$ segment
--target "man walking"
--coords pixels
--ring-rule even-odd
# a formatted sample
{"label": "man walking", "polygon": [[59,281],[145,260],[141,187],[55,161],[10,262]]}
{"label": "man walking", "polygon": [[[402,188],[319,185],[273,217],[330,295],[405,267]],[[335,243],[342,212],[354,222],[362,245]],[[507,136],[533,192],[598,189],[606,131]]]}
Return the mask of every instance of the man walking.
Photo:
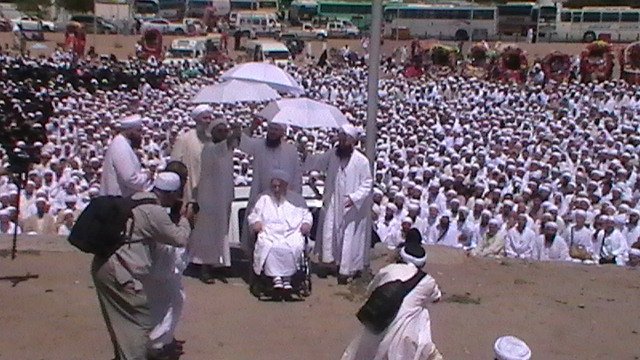
{"label": "man walking", "polygon": [[368,261],[368,250],[370,246],[366,242],[367,218],[371,212],[370,196],[373,182],[369,159],[355,148],[361,133],[360,129],[348,124],[343,126],[339,134],[337,147],[322,154],[308,156],[305,161],[305,170],[314,170],[327,172],[326,183],[324,191],[323,206],[320,216],[319,225],[319,233],[316,237],[317,242],[316,251],[320,253],[322,263],[327,267],[335,264],[338,269],[338,284],[347,284],[349,280],[363,270]]}
{"label": "man walking", "polygon": [[140,115],[133,115],[120,120],[120,133],[114,137],[105,154],[100,190],[100,195],[107,195],[122,196],[126,197],[143,190],[149,186],[150,182],[149,176],[147,172],[142,170],[140,162],[134,150],[140,148],[142,141],[142,121]]}
{"label": "man walking", "polygon": [[141,283],[147,277],[154,262],[157,244],[165,244],[181,247],[185,246],[190,233],[190,229],[188,219],[182,218],[177,226],[172,222],[165,208],[169,208],[179,200],[180,180],[177,174],[165,172],[158,175],[151,192],[137,192],[131,197],[135,200],[147,200],[156,203],[144,204],[133,208],[132,222],[128,226],[133,226],[129,242],[121,247],[108,257],[96,256],[93,261],[91,272],[102,311],[114,349],[115,358],[121,360],[147,360],[148,335],[153,325],[146,294]]}

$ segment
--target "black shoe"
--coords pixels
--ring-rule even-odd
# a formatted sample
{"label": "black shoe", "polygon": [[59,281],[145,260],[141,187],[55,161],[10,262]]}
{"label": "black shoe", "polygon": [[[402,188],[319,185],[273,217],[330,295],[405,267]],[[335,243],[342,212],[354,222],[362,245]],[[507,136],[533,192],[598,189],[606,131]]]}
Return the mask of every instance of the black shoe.
{"label": "black shoe", "polygon": [[337,281],[338,285],[348,285],[349,281],[349,276],[343,275],[338,275],[337,277]]}
{"label": "black shoe", "polygon": [[208,284],[214,284],[215,280],[212,276],[209,267],[206,265],[201,265],[200,273],[200,277],[199,278],[203,283]]}
{"label": "black shoe", "polygon": [[325,279],[328,277],[329,273],[329,269],[325,266],[319,265],[316,270],[315,272],[318,277],[324,279]]}

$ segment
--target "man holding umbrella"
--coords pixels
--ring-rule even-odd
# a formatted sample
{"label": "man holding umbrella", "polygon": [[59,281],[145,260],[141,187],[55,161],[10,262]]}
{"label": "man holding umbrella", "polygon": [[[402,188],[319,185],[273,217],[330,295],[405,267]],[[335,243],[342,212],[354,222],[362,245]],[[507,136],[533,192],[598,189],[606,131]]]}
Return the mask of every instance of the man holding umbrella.
{"label": "man holding umbrella", "polygon": [[304,169],[309,171],[314,170],[327,172],[324,192],[323,207],[320,215],[319,232],[316,237],[316,250],[319,254],[325,269],[335,264],[338,271],[338,284],[345,284],[360,273],[368,262],[367,258],[370,246],[366,242],[366,231],[371,231],[367,226],[367,219],[371,211],[370,197],[373,181],[370,168],[370,163],[366,156],[354,148],[361,134],[361,130],[349,124],[345,124],[341,128],[338,138],[338,146],[322,154],[312,155],[307,156],[304,163]]}

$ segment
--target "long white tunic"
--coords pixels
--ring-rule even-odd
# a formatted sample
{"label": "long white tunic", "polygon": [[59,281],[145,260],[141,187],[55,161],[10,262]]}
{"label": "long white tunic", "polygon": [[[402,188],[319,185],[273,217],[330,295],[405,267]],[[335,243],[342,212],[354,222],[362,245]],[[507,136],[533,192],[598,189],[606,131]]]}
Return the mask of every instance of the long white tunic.
{"label": "long white tunic", "polygon": [[171,159],[182,162],[187,167],[188,173],[188,180],[184,190],[184,199],[187,201],[192,201],[197,199],[197,190],[201,175],[201,155],[204,147],[204,143],[199,138],[195,129],[189,131],[178,136],[171,153]]}
{"label": "long white tunic", "polygon": [[201,172],[200,181],[198,186],[197,199],[200,209],[196,223],[190,239],[190,256],[193,263],[227,267],[231,265],[230,249],[228,235],[231,207],[234,197],[233,158],[233,151],[228,147],[227,142],[205,144],[202,153]]}
{"label": "long white tunic", "polygon": [[[312,225],[313,218],[302,196],[294,192],[288,192],[285,198],[278,200],[269,193],[261,195],[248,216],[248,222],[251,227],[258,222],[263,223],[263,229],[257,236],[254,252],[254,272],[259,275],[269,260],[269,266],[272,272],[269,276],[290,276],[295,273],[304,249],[304,238],[300,230],[303,224]],[[291,268],[292,264],[297,266]]]}
{"label": "long white tunic", "polygon": [[[368,263],[368,254],[370,246],[366,240],[366,232],[373,230],[367,227],[367,217],[371,216],[371,196],[373,180],[368,159],[361,153],[355,149],[349,160],[345,163],[336,155],[336,150],[332,149],[322,154],[312,155],[307,158],[305,164],[305,170],[312,170],[325,171],[327,175],[323,197],[323,207],[320,215],[319,226],[319,233],[316,237],[316,252],[320,254],[322,262],[330,263],[335,261],[339,266],[339,274],[350,276],[363,269]],[[344,207],[347,197],[351,199],[354,205],[348,208]]]}
{"label": "long white tunic", "polygon": [[113,140],[106,151],[102,169],[103,169],[100,186],[100,195],[112,195],[116,196],[120,195],[126,197],[130,196],[137,192],[145,190],[151,185],[147,173],[143,172],[138,158],[127,139],[123,135],[119,134]]}
{"label": "long white tunic", "polygon": [[615,258],[617,264],[621,266],[626,264],[628,253],[627,243],[626,239],[619,230],[615,229],[609,234],[607,234],[603,231],[598,234],[598,241],[600,252],[600,257],[611,258],[611,257]]}
{"label": "long white tunic", "polygon": [[[378,335],[373,334],[363,327],[360,333],[350,344],[342,356],[342,360],[429,360],[442,359],[432,340],[430,318],[427,306],[441,297],[441,293],[435,281],[430,275],[426,275],[404,299],[398,313],[388,329]],[[379,286],[395,280],[406,281],[416,274],[417,268],[412,264],[391,264],[381,269],[376,275],[369,286],[369,293]]]}
{"label": "long white tunic", "polygon": [[569,249],[564,239],[560,236],[556,235],[552,243],[548,248],[545,244],[545,235],[539,235],[533,253],[533,259],[540,261],[566,261],[570,260]]}
{"label": "long white tunic", "polygon": [[513,227],[506,232],[505,241],[505,250],[508,257],[524,259],[528,259],[532,257],[534,248],[536,244],[536,240],[537,236],[535,232],[526,226],[524,231],[520,232],[517,227]]}

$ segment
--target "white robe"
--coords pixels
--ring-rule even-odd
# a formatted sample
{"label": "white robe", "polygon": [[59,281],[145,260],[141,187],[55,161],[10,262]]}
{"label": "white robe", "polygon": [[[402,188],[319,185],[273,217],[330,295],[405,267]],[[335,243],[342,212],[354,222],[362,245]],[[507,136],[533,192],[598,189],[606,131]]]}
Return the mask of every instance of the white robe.
{"label": "white robe", "polygon": [[[339,266],[339,274],[350,276],[363,269],[368,263],[368,255],[370,246],[367,242],[366,232],[373,230],[367,227],[367,217],[371,217],[371,196],[373,181],[369,160],[359,150],[354,150],[352,155],[346,164],[336,155],[336,150],[332,149],[322,154],[308,156],[305,165],[305,170],[314,170],[323,171],[327,174],[323,197],[323,207],[320,214],[319,227],[319,233],[316,237],[316,252],[321,255],[321,261],[325,263],[331,263],[335,261]],[[354,205],[349,208],[344,207],[347,196],[351,199]]]}
{"label": "white robe", "polygon": [[137,192],[145,190],[151,185],[147,173],[143,172],[138,158],[127,139],[123,135],[119,134],[113,140],[106,151],[102,169],[102,174],[100,186],[100,195],[120,195],[126,197],[130,196]]}
{"label": "white robe", "polygon": [[532,257],[534,248],[536,244],[537,235],[534,231],[527,227],[526,226],[523,232],[518,231],[517,227],[513,227],[506,232],[505,241],[505,250],[508,257],[524,259],[528,259]]}
{"label": "white robe", "polygon": [[550,247],[547,248],[545,245],[545,235],[539,235],[534,248],[533,255],[533,259],[541,261],[566,261],[570,260],[569,249],[564,239],[560,236],[556,235]]}
{"label": "white robe", "polygon": [[598,235],[598,241],[600,252],[600,257],[611,257],[615,258],[616,263],[621,266],[625,265],[628,255],[627,243],[626,239],[619,230],[615,229],[608,235],[602,230]]}
{"label": "white robe", "polygon": [[193,129],[178,136],[173,147],[171,154],[171,160],[176,160],[182,162],[186,166],[188,173],[188,180],[184,190],[184,199],[187,201],[192,201],[197,199],[197,190],[201,175],[201,155],[205,144],[199,139],[196,130]]}
{"label": "white robe", "polygon": [[[342,356],[342,360],[433,360],[442,358],[436,348],[432,340],[430,318],[429,312],[427,308],[428,304],[439,300],[441,293],[435,281],[430,275],[426,275],[404,299],[398,313],[393,321],[383,333],[375,335],[363,327],[360,333],[350,344]],[[409,264],[391,264],[381,269],[376,275],[369,286],[369,294],[376,288],[389,282],[397,280],[406,281],[412,277],[417,271],[416,266]]]}
{"label": "white robe", "polygon": [[190,255],[192,263],[229,267],[231,263],[230,248],[228,235],[231,207],[234,197],[233,160],[233,152],[228,146],[227,141],[215,144],[211,143],[206,144],[202,152],[201,176],[197,194],[197,199],[200,209],[196,223],[190,239]]}
{"label": "white robe", "polygon": [[295,273],[300,263],[304,249],[304,238],[300,230],[303,224],[312,225],[313,218],[302,196],[294,192],[288,192],[285,198],[279,201],[269,193],[264,194],[259,198],[248,217],[248,222],[251,227],[259,221],[263,226],[262,232],[258,233],[254,251],[253,271],[257,274],[261,274],[263,268],[267,276],[291,276]]}

